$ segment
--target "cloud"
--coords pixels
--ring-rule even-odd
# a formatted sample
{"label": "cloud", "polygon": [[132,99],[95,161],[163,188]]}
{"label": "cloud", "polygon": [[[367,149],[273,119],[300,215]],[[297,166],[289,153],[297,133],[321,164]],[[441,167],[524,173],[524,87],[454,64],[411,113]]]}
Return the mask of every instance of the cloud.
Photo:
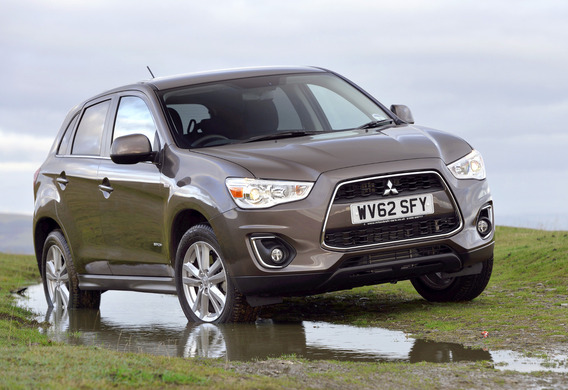
{"label": "cloud", "polygon": [[40,137],[20,132],[6,132],[0,128],[0,171],[7,170],[18,170],[18,167],[26,167],[26,169],[31,165],[35,164],[37,169],[46,156],[53,142],[53,137]]}
{"label": "cloud", "polygon": [[[418,123],[452,132],[465,138],[484,153],[496,197],[522,203],[529,195],[516,193],[516,185],[524,179],[527,166],[534,172],[550,172],[550,178],[568,176],[562,160],[568,146],[564,126],[567,111],[568,61],[568,3],[560,0],[521,1],[497,0],[491,2],[440,0],[363,1],[299,0],[282,1],[222,0],[215,2],[148,1],[142,0],[79,2],[68,0],[41,2],[30,0],[4,0],[0,14],[0,73],[4,80],[0,92],[0,175],[18,171],[18,162],[29,169],[43,159],[70,108],[93,95],[113,87],[149,78],[146,65],[158,76],[219,68],[261,65],[313,65],[326,67],[347,76],[386,104],[402,103],[410,106]],[[556,207],[567,209],[559,199],[567,189],[554,181],[558,199],[549,201]]]}

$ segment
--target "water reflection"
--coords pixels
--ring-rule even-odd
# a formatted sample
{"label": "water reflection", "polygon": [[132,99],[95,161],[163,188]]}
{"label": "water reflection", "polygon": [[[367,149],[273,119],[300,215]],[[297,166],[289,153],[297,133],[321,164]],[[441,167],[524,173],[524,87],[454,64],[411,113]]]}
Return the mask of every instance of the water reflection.
{"label": "water reflection", "polygon": [[[464,361],[493,361],[498,368],[526,371],[543,370],[542,362],[529,360],[510,351],[493,352],[464,348],[461,344],[443,343],[414,339],[401,332],[378,328],[363,328],[319,322],[274,323],[270,320],[260,321],[254,324],[188,324],[175,296],[109,291],[102,295],[101,310],[67,310],[59,308],[47,310],[42,285],[29,287],[25,297],[20,304],[44,315],[40,318],[50,324],[44,331],[53,339],[75,345],[96,345],[119,351],[142,352],[158,355],[190,357],[222,358],[233,361],[246,361],[291,355],[313,360],[326,359],[354,361],[380,361],[431,362],[442,363]],[[557,371],[567,372],[565,362]]]}
{"label": "water reflection", "polygon": [[425,340],[417,339],[414,344],[409,354],[409,361],[413,363],[424,361],[437,363],[471,361],[493,361],[491,353],[486,350],[466,348],[459,344],[451,343],[434,342]]}
{"label": "water reflection", "polygon": [[357,328],[320,322],[275,323],[270,320],[260,321],[254,324],[186,324],[177,329],[160,326],[129,328],[115,324],[101,317],[101,312],[94,310],[49,310],[44,320],[52,324],[47,331],[51,338],[71,344],[86,345],[98,345],[121,351],[146,352],[159,355],[190,357],[223,358],[235,361],[247,361],[287,355],[293,355],[310,359],[327,359],[357,361],[411,361],[450,362],[454,361],[491,360],[491,354],[487,351],[467,349],[458,344],[438,343],[408,338],[404,333],[377,328]]}

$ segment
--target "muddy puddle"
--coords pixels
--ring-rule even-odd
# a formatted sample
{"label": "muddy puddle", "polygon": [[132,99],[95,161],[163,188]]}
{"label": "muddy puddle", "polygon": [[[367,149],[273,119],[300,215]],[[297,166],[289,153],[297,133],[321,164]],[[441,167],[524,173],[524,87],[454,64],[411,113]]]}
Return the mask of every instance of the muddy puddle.
{"label": "muddy puddle", "polygon": [[175,296],[129,292],[108,291],[102,295],[100,311],[82,310],[48,310],[42,286],[36,285],[28,288],[18,300],[20,306],[29,308],[38,314],[38,321],[46,321],[51,325],[43,330],[51,339],[75,345],[95,345],[118,351],[139,352],[168,356],[221,358],[231,361],[249,361],[290,355],[311,360],[325,359],[351,361],[451,362],[466,361],[492,361],[497,369],[526,372],[544,370],[568,373],[568,356],[550,356],[546,359],[530,358],[512,351],[493,351],[468,349],[459,344],[434,342],[412,338],[403,332],[371,327],[359,327],[319,322],[276,323],[270,320],[261,320],[254,324],[228,324],[224,325],[202,324],[188,324]]}

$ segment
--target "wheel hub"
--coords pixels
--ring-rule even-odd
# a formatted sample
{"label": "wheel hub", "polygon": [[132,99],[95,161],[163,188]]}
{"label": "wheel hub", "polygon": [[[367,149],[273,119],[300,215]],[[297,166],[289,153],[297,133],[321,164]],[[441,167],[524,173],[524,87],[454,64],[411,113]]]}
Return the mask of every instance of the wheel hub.
{"label": "wheel hub", "polygon": [[55,282],[56,286],[57,287],[59,288],[60,287],[62,283],[61,277],[61,273],[62,272],[58,271],[55,276],[56,276]]}
{"label": "wheel hub", "polygon": [[205,295],[209,295],[210,289],[212,287],[212,283],[211,283],[207,274],[204,274],[202,277],[201,282],[201,286]]}

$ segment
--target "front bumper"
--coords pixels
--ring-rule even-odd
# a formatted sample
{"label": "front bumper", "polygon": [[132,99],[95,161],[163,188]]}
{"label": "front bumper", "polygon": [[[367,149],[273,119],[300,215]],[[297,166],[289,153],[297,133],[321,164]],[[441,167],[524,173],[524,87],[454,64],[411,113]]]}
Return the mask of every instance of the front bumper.
{"label": "front bumper", "polygon": [[355,265],[351,267],[339,267],[333,271],[290,275],[244,276],[232,278],[236,288],[246,296],[301,296],[348,289],[361,286],[395,282],[414,278],[424,274],[439,272],[450,274],[455,273],[493,257],[494,242],[490,242],[485,247],[460,255],[453,253],[449,253],[426,256],[418,258],[394,259],[373,263]]}
{"label": "front bumper", "polygon": [[[447,199],[440,197],[437,207],[444,213],[453,208],[459,220],[459,226],[443,234],[426,235],[422,237],[341,248],[325,245],[325,225],[331,223],[340,224],[341,212],[330,206],[336,190],[340,184],[355,178],[374,177],[400,172],[400,163],[387,163],[349,168],[323,173],[315,184],[310,196],[304,200],[261,210],[243,210],[235,208],[213,219],[211,223],[220,242],[228,267],[228,272],[237,289],[245,295],[272,296],[306,295],[361,286],[409,279],[432,272],[458,272],[469,266],[493,258],[494,233],[481,237],[476,228],[477,219],[481,209],[492,202],[487,180],[457,180],[449,173],[441,161],[436,159],[413,160],[412,165],[421,168],[413,170],[435,172],[440,175],[447,190]],[[263,235],[279,238],[294,249],[294,258],[283,268],[268,267],[260,259],[250,239]]]}

